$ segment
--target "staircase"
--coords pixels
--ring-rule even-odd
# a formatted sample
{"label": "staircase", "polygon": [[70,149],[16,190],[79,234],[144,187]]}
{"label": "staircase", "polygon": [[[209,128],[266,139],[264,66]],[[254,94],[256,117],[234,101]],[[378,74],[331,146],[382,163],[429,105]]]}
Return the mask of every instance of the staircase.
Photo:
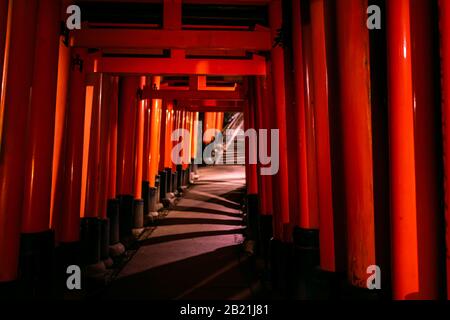
{"label": "staircase", "polygon": [[216,142],[214,149],[213,155],[213,159],[210,159],[209,163],[213,163],[215,165],[245,165],[245,147],[244,124],[244,119],[242,113],[236,113],[233,117],[231,121],[226,125],[222,131],[223,137],[223,143],[221,144]]}

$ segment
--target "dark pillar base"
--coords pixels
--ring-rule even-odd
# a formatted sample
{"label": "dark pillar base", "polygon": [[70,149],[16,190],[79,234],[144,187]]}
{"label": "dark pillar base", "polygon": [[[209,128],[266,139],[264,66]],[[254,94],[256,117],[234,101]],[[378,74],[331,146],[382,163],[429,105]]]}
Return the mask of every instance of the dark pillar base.
{"label": "dark pillar base", "polygon": [[162,171],[158,173],[160,178],[159,181],[159,189],[160,193],[159,194],[159,199],[161,203],[162,201],[162,200],[166,198],[167,188],[167,176],[165,171]]}
{"label": "dark pillar base", "polygon": [[306,283],[309,296],[308,299],[319,300],[340,299],[342,296],[342,287],[345,280],[345,274],[335,272],[331,272],[323,270],[316,268],[311,275],[310,281]]}
{"label": "dark pillar base", "polygon": [[264,259],[267,270],[269,267],[269,255],[270,243],[273,236],[272,215],[259,215],[258,217],[259,221],[258,222],[259,224],[258,249],[257,249],[260,256]]}
{"label": "dark pillar base", "polygon": [[178,172],[172,172],[172,192],[176,197],[178,194],[178,184],[179,180],[178,176]]}
{"label": "dark pillar base", "polygon": [[166,198],[167,196],[167,194],[172,193],[173,187],[173,183],[172,170],[170,168],[166,168],[165,170],[166,176],[166,195],[163,197]]}
{"label": "dark pillar base", "polygon": [[9,282],[0,282],[0,299],[4,301],[12,300],[21,298],[19,291],[19,282],[17,281],[11,281]]}
{"label": "dark pillar base", "polygon": [[176,168],[176,191],[180,194],[182,193],[183,177],[183,172],[182,165],[177,165]]}
{"label": "dark pillar base", "polygon": [[290,262],[292,254],[292,244],[282,242],[276,239],[272,239],[270,245],[270,262],[271,280],[273,289],[279,294],[284,297],[288,297],[289,293],[291,279],[290,278],[291,271],[290,266]]}
{"label": "dark pillar base", "polygon": [[100,222],[101,237],[100,242],[100,258],[103,262],[106,268],[108,268],[112,267],[113,263],[109,253],[110,228],[110,226],[109,219],[101,219]]}
{"label": "dark pillar base", "polygon": [[53,293],[52,284],[54,281],[54,270],[55,254],[54,247],[55,243],[54,238],[54,232],[49,230],[44,232],[24,234],[21,235],[20,252],[19,262],[21,295],[25,297],[51,297]]}
{"label": "dark pillar base", "polygon": [[101,220],[95,217],[88,217],[81,219],[81,226],[80,238],[81,242],[82,264],[86,266],[91,265],[95,265],[101,261]]}
{"label": "dark pillar base", "polygon": [[156,218],[158,215],[158,208],[157,203],[158,205],[157,198],[158,191],[156,187],[154,188],[150,187],[149,190],[149,207],[148,211],[147,216],[152,219]]}
{"label": "dark pillar base", "polygon": [[160,179],[161,179],[160,175],[156,175],[155,178],[155,187],[157,190],[156,198],[156,202],[157,204],[160,203],[160,198],[161,200],[160,193],[161,193],[160,190],[161,186]]}
{"label": "dark pillar base", "polygon": [[259,213],[258,206],[258,195],[256,194],[249,194],[246,196],[247,220],[247,235],[249,239],[256,240],[258,237],[258,217]]}
{"label": "dark pillar base", "polygon": [[306,229],[295,227],[293,231],[293,239],[294,243],[293,248],[292,266],[295,271],[292,274],[292,297],[296,299],[311,299],[308,287],[315,271],[320,262],[319,247],[319,231],[314,229]]}
{"label": "dark pillar base", "polygon": [[107,205],[107,216],[109,220],[109,245],[114,245],[120,242],[120,227],[119,214],[120,204],[118,199],[109,199]]}
{"label": "dark pillar base", "polygon": [[120,240],[124,240],[132,235],[132,231],[134,223],[133,204],[134,198],[130,195],[119,196],[119,212],[120,230],[119,228],[120,234]]}
{"label": "dark pillar base", "polygon": [[139,235],[142,231],[144,227],[144,201],[141,199],[134,199],[133,204],[133,222],[134,220],[133,227],[133,234],[135,237]]}
{"label": "dark pillar base", "polygon": [[141,197],[144,201],[144,206],[143,211],[144,209],[144,215],[147,215],[149,212],[150,201],[149,196],[149,190],[150,186],[148,181],[143,181],[142,184],[142,190]]}

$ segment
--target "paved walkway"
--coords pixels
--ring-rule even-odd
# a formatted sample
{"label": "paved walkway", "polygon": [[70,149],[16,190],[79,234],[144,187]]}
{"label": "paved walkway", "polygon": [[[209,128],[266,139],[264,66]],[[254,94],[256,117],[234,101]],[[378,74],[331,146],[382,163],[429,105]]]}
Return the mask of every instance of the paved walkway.
{"label": "paved walkway", "polygon": [[247,299],[252,297],[251,286],[256,280],[246,256],[242,251],[243,233],[244,228],[240,209],[245,183],[244,166],[215,166],[200,169],[200,179],[185,194],[165,219],[159,221],[156,229],[140,243],[140,247],[115,280],[102,295],[105,298],[147,299]]}

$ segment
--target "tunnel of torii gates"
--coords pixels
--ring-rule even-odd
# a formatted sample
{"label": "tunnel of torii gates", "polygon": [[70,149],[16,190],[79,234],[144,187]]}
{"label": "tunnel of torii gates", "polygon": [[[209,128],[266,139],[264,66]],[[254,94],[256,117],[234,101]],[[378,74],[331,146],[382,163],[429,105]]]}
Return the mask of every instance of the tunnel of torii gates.
{"label": "tunnel of torii gates", "polygon": [[[365,289],[369,266],[376,265],[381,269],[382,287],[394,299],[448,299],[450,286],[450,241],[448,205],[450,194],[446,188],[450,167],[450,125],[450,0],[392,0],[380,1],[350,0],[210,0],[189,0],[139,1],[159,9],[155,24],[108,24],[107,6],[117,2],[77,1],[85,18],[81,30],[62,29],[71,1],[39,0],[0,0],[1,136],[0,163],[0,281],[2,288],[20,280],[44,278],[54,252],[68,264],[76,263],[77,252],[97,250],[101,260],[139,225],[156,201],[162,202],[174,185],[185,185],[196,153],[196,135],[191,135],[189,161],[177,166],[170,159],[172,129],[179,128],[195,131],[194,124],[203,114],[209,128],[223,122],[223,112],[244,112],[245,128],[279,129],[279,172],[273,176],[260,175],[260,165],[246,165],[247,200],[263,248],[271,238],[273,251],[290,244],[309,245],[317,236],[321,272],[346,274],[349,285]],[[260,13],[263,18],[215,25],[212,18],[196,25],[184,16],[189,9],[208,5]],[[381,30],[367,29],[367,7],[374,3],[381,8]],[[86,247],[85,235],[103,238],[100,248]],[[104,20],[100,11],[93,15],[88,11],[97,4],[104,5]],[[122,9],[137,5],[123,2]],[[91,264],[98,262],[90,258],[82,263]]]}

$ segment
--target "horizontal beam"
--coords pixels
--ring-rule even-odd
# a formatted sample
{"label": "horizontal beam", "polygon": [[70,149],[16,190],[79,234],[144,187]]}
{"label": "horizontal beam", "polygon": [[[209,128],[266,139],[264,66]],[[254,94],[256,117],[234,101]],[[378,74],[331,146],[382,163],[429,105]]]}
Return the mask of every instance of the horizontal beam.
{"label": "horizontal beam", "polygon": [[184,109],[189,111],[196,112],[244,112],[244,107],[242,106],[221,106],[221,105],[209,107],[207,106],[202,106],[192,105],[185,108]]}
{"label": "horizontal beam", "polygon": [[[192,101],[189,103],[200,103],[206,106],[208,105],[208,101],[220,101],[219,104],[223,101],[245,101],[246,97],[241,90],[235,91],[208,91],[186,90],[154,90],[149,87],[145,87],[142,94],[142,99],[160,99],[171,100],[188,101]],[[207,100],[202,102],[198,100]],[[210,105],[214,105],[212,102]]]}
{"label": "horizontal beam", "polygon": [[177,108],[181,108],[186,109],[192,111],[200,111],[223,112],[221,111],[230,112],[241,112],[244,110],[245,102],[241,101],[228,101],[206,100],[197,100],[193,99],[191,100],[177,100]]}
{"label": "horizontal beam", "polygon": [[96,48],[102,49],[121,48],[134,48],[165,49],[238,49],[254,51],[269,51],[272,46],[270,34],[269,30],[247,31],[203,30],[171,30],[149,29],[113,29],[86,29],[76,30],[71,33],[71,43],[73,47]]}
{"label": "horizontal beam", "polygon": [[254,55],[252,59],[188,59],[183,57],[169,58],[145,58],[103,57],[99,66],[98,72],[121,74],[136,74],[140,75],[145,74],[172,75],[207,75],[230,76],[264,76],[266,73],[266,63],[264,58],[259,56]]}

